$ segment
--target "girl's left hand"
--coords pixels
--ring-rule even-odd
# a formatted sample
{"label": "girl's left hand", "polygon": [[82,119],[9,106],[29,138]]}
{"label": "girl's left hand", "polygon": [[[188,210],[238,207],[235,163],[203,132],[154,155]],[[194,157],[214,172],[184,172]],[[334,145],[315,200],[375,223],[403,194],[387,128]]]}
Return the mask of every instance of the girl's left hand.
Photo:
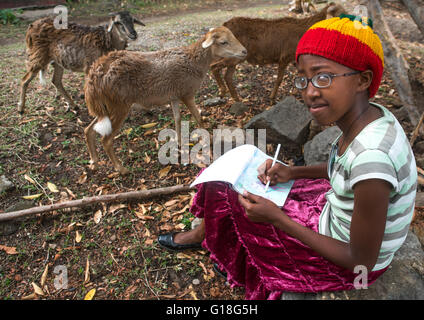
{"label": "girl's left hand", "polygon": [[240,204],[244,207],[248,218],[253,222],[258,222],[275,224],[282,215],[283,213],[281,209],[277,205],[271,201],[260,196],[255,195],[245,191],[243,195],[238,196]]}

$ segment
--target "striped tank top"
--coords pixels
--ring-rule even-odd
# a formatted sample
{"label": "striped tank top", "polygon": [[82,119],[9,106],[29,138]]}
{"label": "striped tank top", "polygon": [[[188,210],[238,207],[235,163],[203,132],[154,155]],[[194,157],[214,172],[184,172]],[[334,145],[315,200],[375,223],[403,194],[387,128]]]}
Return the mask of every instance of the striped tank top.
{"label": "striped tank top", "polygon": [[354,200],[353,186],[360,181],[370,179],[381,179],[387,181],[392,185],[383,240],[377,261],[372,271],[380,270],[388,266],[392,260],[395,252],[400,248],[406,238],[413,215],[417,184],[417,173],[415,159],[411,147],[402,127],[392,113],[380,105],[371,102],[371,104],[382,110],[383,116],[367,125],[356,137],[341,156],[337,156],[337,143],[340,135],[333,144],[328,163],[328,172],[332,188],[326,195],[327,202],[320,216],[319,227],[320,233],[345,242],[349,242],[350,236],[350,226],[353,212]]}

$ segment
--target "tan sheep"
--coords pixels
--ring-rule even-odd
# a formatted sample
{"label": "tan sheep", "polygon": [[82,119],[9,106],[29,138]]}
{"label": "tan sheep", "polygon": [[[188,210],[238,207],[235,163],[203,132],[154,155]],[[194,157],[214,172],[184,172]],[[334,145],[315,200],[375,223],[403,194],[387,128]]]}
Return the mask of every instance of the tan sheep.
{"label": "tan sheep", "polygon": [[172,107],[179,144],[181,146],[181,121],[179,100],[187,106],[199,125],[203,126],[200,114],[195,104],[195,93],[199,89],[211,63],[223,58],[232,58],[243,59],[247,54],[246,50],[226,27],[218,27],[209,31],[203,38],[189,46],[175,48],[154,52],[140,52],[120,51],[112,52],[100,58],[92,65],[85,82],[85,97],[90,115],[96,117],[85,130],[85,136],[91,160],[90,168],[95,169],[98,162],[98,156],[95,145],[95,132],[102,134],[102,144],[115,169],[122,174],[128,173],[127,169],[121,165],[113,150],[113,139],[121,127],[129,112],[131,105],[138,104],[147,109],[170,103]]}

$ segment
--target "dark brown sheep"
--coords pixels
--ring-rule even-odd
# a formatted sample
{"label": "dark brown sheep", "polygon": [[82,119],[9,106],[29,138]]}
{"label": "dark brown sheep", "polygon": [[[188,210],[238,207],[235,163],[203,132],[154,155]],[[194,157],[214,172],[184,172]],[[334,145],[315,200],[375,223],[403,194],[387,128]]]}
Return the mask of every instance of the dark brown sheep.
{"label": "dark brown sheep", "polygon": [[[234,101],[240,101],[233,82],[233,75],[236,69],[236,65],[246,60],[251,64],[257,65],[278,64],[278,75],[272,92],[270,97],[273,102],[283,78],[284,71],[289,63],[294,61],[296,48],[301,37],[311,25],[324,19],[337,16],[345,12],[343,7],[332,2],[319,12],[309,17],[300,19],[288,17],[276,19],[265,19],[241,17],[235,17],[222,24],[230,29],[243,46],[245,46],[248,52],[246,59],[242,60],[238,59],[224,59],[212,65],[211,69],[219,87],[220,95],[224,96],[227,91],[226,84]],[[226,68],[224,79],[224,83],[221,76],[221,69]]]}
{"label": "dark brown sheep", "polygon": [[93,27],[73,23],[69,23],[68,28],[64,29],[55,28],[53,18],[42,18],[30,24],[26,34],[26,43],[28,56],[27,67],[27,72],[21,82],[21,89],[20,100],[18,104],[18,110],[21,114],[24,112],[26,91],[29,84],[36,75],[40,72],[40,81],[44,84],[43,72],[45,71],[49,63],[53,63],[54,71],[52,81],[56,88],[73,108],[78,108],[62,86],[62,78],[64,69],[76,72],[87,72],[92,63],[101,56],[111,51],[125,49],[129,40],[134,40],[138,37],[134,27],[134,22],[144,26],[144,24],[130,15],[127,11],[112,14],[108,25],[103,26]]}

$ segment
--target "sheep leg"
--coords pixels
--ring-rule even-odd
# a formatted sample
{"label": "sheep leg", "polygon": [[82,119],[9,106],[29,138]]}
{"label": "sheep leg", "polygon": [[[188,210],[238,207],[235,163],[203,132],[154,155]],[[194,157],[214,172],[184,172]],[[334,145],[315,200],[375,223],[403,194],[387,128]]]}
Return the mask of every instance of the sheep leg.
{"label": "sheep leg", "polygon": [[18,111],[21,115],[22,114],[24,113],[26,98],[26,92],[29,84],[34,78],[39,71],[39,69],[36,69],[32,71],[28,71],[22,79],[21,82],[21,88],[20,99],[18,105]]}
{"label": "sheep leg", "polygon": [[224,78],[231,95],[233,99],[237,102],[241,101],[240,100],[235,87],[233,83],[233,76],[235,72],[236,68],[236,65],[229,65],[226,70]]}
{"label": "sheep leg", "polygon": [[277,94],[279,87],[283,79],[284,73],[287,66],[289,62],[288,59],[287,60],[283,60],[282,63],[279,64],[278,69],[278,75],[276,80],[274,84],[274,87],[270,96],[271,102],[273,103],[275,102],[275,98]]}
{"label": "sheep leg", "polygon": [[88,150],[90,157],[90,163],[89,168],[92,170],[96,170],[98,165],[98,154],[95,145],[95,132],[93,128],[98,118],[96,117],[84,130],[85,138],[88,149]]}
{"label": "sheep leg", "polygon": [[53,75],[52,82],[56,88],[64,97],[67,102],[71,105],[73,109],[78,109],[78,108],[72,99],[63,87],[62,80],[64,69],[56,63],[53,63],[54,71]]}
{"label": "sheep leg", "polygon": [[189,110],[194,117],[199,126],[202,128],[204,127],[204,124],[202,120],[201,115],[198,108],[196,107],[195,98],[194,96],[190,96],[188,97],[184,97],[182,100],[185,105],[189,108]]}
{"label": "sheep leg", "polygon": [[[105,151],[109,158],[112,162],[115,169],[117,171],[122,175],[125,175],[129,173],[129,170],[124,167],[117,157],[113,149],[113,146],[114,138],[117,133],[121,127],[124,120],[125,119],[128,112],[127,112],[120,116],[122,117],[115,119],[111,119],[112,123],[112,133],[108,135],[104,136],[103,136],[101,141]],[[122,110],[124,109],[123,107]]]}
{"label": "sheep leg", "polygon": [[227,88],[221,76],[221,71],[223,67],[219,64],[216,64],[211,66],[211,71],[219,88],[219,95],[222,99],[226,94],[227,92]]}
{"label": "sheep leg", "polygon": [[178,102],[179,101],[171,101],[171,105],[173,113],[176,131],[177,133],[178,146],[181,146],[181,117],[180,106]]}

